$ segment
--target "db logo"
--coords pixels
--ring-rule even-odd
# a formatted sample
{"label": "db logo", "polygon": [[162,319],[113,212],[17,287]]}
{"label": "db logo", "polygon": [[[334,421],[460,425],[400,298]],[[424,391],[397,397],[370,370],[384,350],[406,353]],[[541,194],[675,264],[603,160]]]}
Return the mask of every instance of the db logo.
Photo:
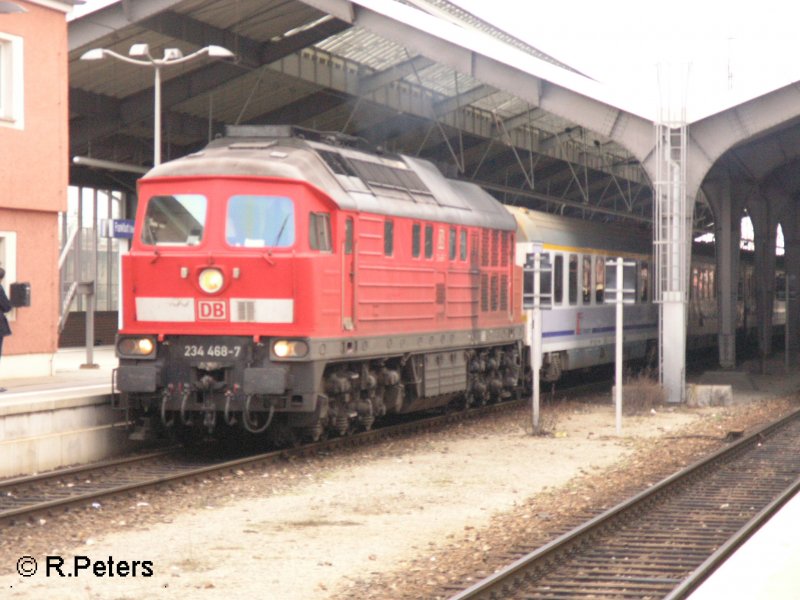
{"label": "db logo", "polygon": [[227,320],[226,300],[200,300],[198,303],[198,311],[199,319],[206,320]]}

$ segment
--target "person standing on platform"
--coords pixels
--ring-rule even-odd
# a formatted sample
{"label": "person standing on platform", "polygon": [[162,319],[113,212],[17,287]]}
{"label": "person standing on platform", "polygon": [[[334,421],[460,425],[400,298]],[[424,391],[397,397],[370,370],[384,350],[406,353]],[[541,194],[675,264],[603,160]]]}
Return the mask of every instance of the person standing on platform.
{"label": "person standing on platform", "polygon": [[[2,281],[5,276],[5,270],[0,266],[0,358],[2,355],[2,350],[3,340],[5,336],[11,335],[11,330],[5,314],[13,308],[2,285]],[[6,391],[6,388],[0,387],[0,393]]]}

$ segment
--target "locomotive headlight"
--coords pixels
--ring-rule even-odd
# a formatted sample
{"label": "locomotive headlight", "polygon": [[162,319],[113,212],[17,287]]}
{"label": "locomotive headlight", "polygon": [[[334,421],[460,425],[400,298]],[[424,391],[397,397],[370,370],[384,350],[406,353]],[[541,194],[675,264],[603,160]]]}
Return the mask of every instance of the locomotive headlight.
{"label": "locomotive headlight", "polygon": [[278,340],[273,343],[272,350],[274,355],[279,358],[300,358],[305,356],[309,350],[308,345],[305,341],[299,340]]}
{"label": "locomotive headlight", "polygon": [[155,344],[152,338],[146,337],[140,338],[131,337],[120,339],[117,344],[117,352],[120,358],[155,358]]}
{"label": "locomotive headlight", "polygon": [[199,275],[198,282],[201,289],[208,294],[212,294],[216,293],[222,289],[224,282],[224,277],[221,271],[215,268],[206,268],[201,271]]}

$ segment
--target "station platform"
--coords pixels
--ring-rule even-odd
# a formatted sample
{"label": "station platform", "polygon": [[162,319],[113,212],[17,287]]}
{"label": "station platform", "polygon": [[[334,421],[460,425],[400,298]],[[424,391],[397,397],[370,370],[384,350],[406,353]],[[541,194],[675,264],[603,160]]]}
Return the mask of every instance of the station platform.
{"label": "station platform", "polygon": [[0,386],[7,390],[0,394],[0,410],[6,405],[25,401],[27,399],[34,400],[43,396],[54,396],[65,397],[71,394],[82,395],[86,393],[87,387],[110,393],[112,370],[118,365],[113,346],[97,346],[93,350],[93,363],[97,368],[83,368],[87,360],[85,348],[75,348],[59,349],[54,355],[52,361],[52,374],[44,377],[6,377],[0,380]]}
{"label": "station platform", "polygon": [[800,536],[797,531],[800,520],[800,496],[795,495],[767,522],[696,590],[689,596],[690,600],[793,600],[800,597]]}
{"label": "station platform", "polygon": [[82,368],[87,359],[85,348],[59,350],[53,357],[52,375],[42,377],[4,377],[0,384],[7,391],[0,393],[0,477],[30,474],[59,467],[104,459],[124,451],[130,447],[127,437],[128,431],[119,421],[120,414],[111,409],[112,371],[118,363],[112,346],[93,348],[93,368]]}

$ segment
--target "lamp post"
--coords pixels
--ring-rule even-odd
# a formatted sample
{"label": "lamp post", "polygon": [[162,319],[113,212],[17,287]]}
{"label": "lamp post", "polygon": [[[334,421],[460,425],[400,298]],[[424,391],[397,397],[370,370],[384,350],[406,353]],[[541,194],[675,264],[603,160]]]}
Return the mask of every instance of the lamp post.
{"label": "lamp post", "polygon": [[161,164],[161,69],[166,66],[181,64],[205,54],[213,58],[234,58],[234,53],[223,47],[215,45],[209,45],[185,56],[179,48],[165,48],[163,58],[154,58],[150,53],[149,45],[145,43],[136,43],[131,46],[127,57],[118,53],[104,48],[95,48],[84,53],[79,59],[84,60],[97,60],[110,56],[124,62],[140,66],[148,66],[154,69],[154,166]]}

